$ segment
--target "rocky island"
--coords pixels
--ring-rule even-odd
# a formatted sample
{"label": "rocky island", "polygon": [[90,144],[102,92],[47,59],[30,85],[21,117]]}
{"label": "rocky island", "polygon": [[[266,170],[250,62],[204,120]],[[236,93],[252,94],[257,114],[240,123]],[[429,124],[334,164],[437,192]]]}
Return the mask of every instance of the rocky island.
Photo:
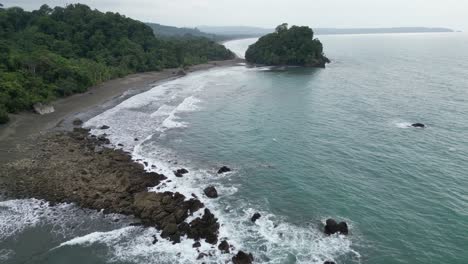
{"label": "rocky island", "polygon": [[293,26],[289,28],[287,23],[279,25],[273,33],[261,37],[257,42],[250,46],[246,52],[245,57],[249,63],[273,66],[292,66],[315,67],[319,67],[324,68],[326,63],[330,62],[328,58],[324,56],[322,43],[318,39],[314,39],[314,33],[312,29],[306,26]]}

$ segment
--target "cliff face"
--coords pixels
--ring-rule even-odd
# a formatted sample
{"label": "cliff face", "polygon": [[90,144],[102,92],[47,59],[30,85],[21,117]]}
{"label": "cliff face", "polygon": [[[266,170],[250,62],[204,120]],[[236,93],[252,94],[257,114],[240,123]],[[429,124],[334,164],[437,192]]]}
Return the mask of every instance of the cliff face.
{"label": "cliff face", "polygon": [[323,45],[318,39],[314,39],[314,32],[308,27],[303,27],[293,26],[289,29],[287,24],[282,24],[276,28],[275,32],[264,36],[261,38],[254,44],[249,47],[246,53],[246,58],[247,62],[257,64],[279,66],[277,65],[315,67],[325,67],[325,64],[331,62],[323,55]]}

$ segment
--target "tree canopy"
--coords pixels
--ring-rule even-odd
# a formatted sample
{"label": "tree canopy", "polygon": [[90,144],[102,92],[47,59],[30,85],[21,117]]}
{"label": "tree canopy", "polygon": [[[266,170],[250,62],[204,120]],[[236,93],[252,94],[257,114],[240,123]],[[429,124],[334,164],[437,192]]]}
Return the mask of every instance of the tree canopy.
{"label": "tree canopy", "polygon": [[88,87],[110,79],[137,72],[152,71],[202,63],[212,60],[222,60],[234,58],[234,54],[223,46],[203,37],[185,37],[170,39],[160,39],[155,36],[152,29],[143,23],[126,17],[117,13],[103,13],[81,4],[75,4],[54,8],[44,5],[37,10],[29,12],[18,7],[0,8],[0,124],[8,120],[7,112],[11,113],[30,109],[35,102],[47,102],[56,98],[86,91]]}
{"label": "tree canopy", "polygon": [[245,56],[247,61],[251,63],[266,65],[285,65],[296,66],[319,67],[325,67],[325,64],[330,61],[324,56],[322,43],[318,39],[314,39],[314,34],[311,28],[304,26],[293,26],[288,29],[288,24],[285,23],[278,26],[274,32],[261,37],[258,41],[249,47]]}

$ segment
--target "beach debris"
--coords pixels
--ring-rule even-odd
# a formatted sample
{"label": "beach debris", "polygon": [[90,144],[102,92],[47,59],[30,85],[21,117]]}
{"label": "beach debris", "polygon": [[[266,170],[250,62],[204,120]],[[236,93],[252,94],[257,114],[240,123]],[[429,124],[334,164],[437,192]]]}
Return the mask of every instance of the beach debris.
{"label": "beach debris", "polygon": [[223,166],[218,170],[218,174],[222,174],[228,172],[232,171],[231,170],[230,168],[226,166]]}
{"label": "beach debris", "polygon": [[73,120],[73,125],[76,126],[80,126],[84,123],[83,122],[81,119],[77,118]]}
{"label": "beach debris", "polygon": [[232,259],[233,263],[236,264],[250,264],[252,263],[254,259],[252,254],[250,253],[248,254],[242,251],[239,251]]}
{"label": "beach debris", "polygon": [[205,195],[210,198],[217,198],[218,196],[218,194],[216,188],[214,186],[210,186],[204,189],[204,191]]}
{"label": "beach debris", "polygon": [[324,233],[328,235],[333,235],[331,234],[339,233],[344,235],[348,235],[348,227],[346,222],[342,222],[338,223],[333,219],[327,219],[325,228]]}
{"label": "beach debris", "polygon": [[188,173],[189,171],[184,168],[180,168],[182,169],[179,169],[175,171],[174,170],[174,175],[177,177],[183,177],[183,175]]}
{"label": "beach debris", "polygon": [[425,124],[419,123],[415,123],[411,125],[412,127],[419,128],[424,128],[427,126]]}
{"label": "beach debris", "polygon": [[258,213],[256,213],[251,217],[251,221],[255,223],[257,219],[258,220],[261,216],[261,214],[257,212]]}
{"label": "beach debris", "polygon": [[229,253],[230,251],[230,247],[229,243],[225,240],[224,240],[218,245],[218,249],[223,253]]}
{"label": "beach debris", "polygon": [[33,105],[33,108],[35,112],[41,115],[49,114],[55,112],[55,110],[53,106],[52,105],[48,105],[40,103],[37,103]]}

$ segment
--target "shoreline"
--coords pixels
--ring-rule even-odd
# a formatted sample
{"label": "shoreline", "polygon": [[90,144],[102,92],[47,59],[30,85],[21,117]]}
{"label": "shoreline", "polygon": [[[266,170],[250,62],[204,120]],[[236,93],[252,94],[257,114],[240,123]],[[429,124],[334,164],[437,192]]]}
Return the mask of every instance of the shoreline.
{"label": "shoreline", "polygon": [[[55,108],[55,112],[45,115],[41,115],[31,112],[24,112],[17,114],[10,115],[11,121],[6,124],[0,125],[0,164],[16,160],[26,156],[21,146],[25,143],[32,143],[35,137],[46,132],[54,130],[71,130],[73,127],[72,123],[74,119],[78,118],[85,121],[97,115],[127,99],[132,96],[152,89],[155,85],[185,76],[185,74],[179,74],[180,68],[174,68],[155,72],[136,73],[120,78],[110,80],[98,85],[89,88],[87,92],[70,96],[53,101],[51,105]],[[237,59],[222,61],[211,61],[207,63],[191,66],[185,71],[187,74],[219,67],[234,66],[244,61],[237,58]]]}
{"label": "shoreline", "polygon": [[[154,227],[160,231],[158,239],[166,239],[173,243],[180,243],[183,236],[191,240],[198,255],[195,259],[202,259],[208,256],[224,254],[235,263],[252,263],[253,256],[238,249],[228,243],[228,238],[219,236],[220,223],[216,217],[204,204],[197,195],[187,197],[176,191],[154,192],[148,189],[159,187],[164,181],[171,181],[165,175],[148,171],[145,164],[134,161],[131,154],[120,149],[115,149],[105,135],[95,136],[87,129],[80,127],[84,121],[116,105],[130,97],[153,88],[155,84],[172,80],[185,75],[176,75],[173,69],[162,72],[136,74],[107,82],[91,89],[86,93],[77,95],[54,102],[57,112],[42,117],[32,113],[23,113],[11,123],[0,129],[0,146],[2,150],[0,157],[0,195],[8,199],[27,199],[32,198],[44,200],[52,204],[73,203],[83,208],[136,217],[141,222],[136,224],[148,227]],[[214,62],[189,68],[188,72],[207,70],[215,67],[232,66],[242,61],[237,59],[232,61]],[[200,249],[200,242],[210,244],[211,250]],[[13,147],[3,152],[4,146]],[[204,191],[208,199],[213,198]],[[158,243],[156,237],[152,244]],[[80,119],[79,124],[73,121]]]}

